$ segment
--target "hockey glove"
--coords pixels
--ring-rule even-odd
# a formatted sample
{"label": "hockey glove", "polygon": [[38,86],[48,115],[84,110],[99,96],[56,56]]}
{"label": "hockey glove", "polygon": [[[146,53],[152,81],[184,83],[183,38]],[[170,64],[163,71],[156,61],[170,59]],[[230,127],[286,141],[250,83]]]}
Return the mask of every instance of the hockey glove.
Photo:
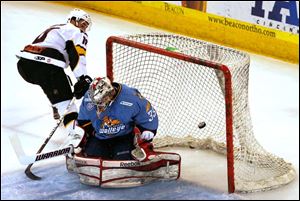
{"label": "hockey glove", "polygon": [[78,81],[77,82],[76,84],[75,82],[74,89],[74,96],[77,98],[75,99],[80,99],[86,92],[89,88],[90,84],[92,81],[91,77],[90,77],[87,75],[85,75],[80,76]]}
{"label": "hockey glove", "polygon": [[[82,145],[85,138],[85,131],[80,127],[74,124],[77,122],[73,121],[75,122],[69,124],[66,128],[67,132],[69,133],[67,138],[65,140],[63,144],[65,145],[63,146],[72,145],[74,148],[74,152],[75,154],[80,153],[82,149],[81,150],[81,145]],[[71,157],[72,157],[72,153],[68,156]]]}
{"label": "hockey glove", "polygon": [[[156,154],[153,149],[153,144],[149,142],[148,142],[144,139],[142,139],[142,134],[141,134],[135,130],[134,145],[137,148],[131,151],[131,153],[132,157],[136,160],[143,162],[150,160],[152,160],[154,157],[155,159]],[[152,140],[154,135],[155,134],[149,131],[145,131],[142,133],[149,132],[153,134],[153,137],[150,133],[148,137],[145,133],[144,137]]]}

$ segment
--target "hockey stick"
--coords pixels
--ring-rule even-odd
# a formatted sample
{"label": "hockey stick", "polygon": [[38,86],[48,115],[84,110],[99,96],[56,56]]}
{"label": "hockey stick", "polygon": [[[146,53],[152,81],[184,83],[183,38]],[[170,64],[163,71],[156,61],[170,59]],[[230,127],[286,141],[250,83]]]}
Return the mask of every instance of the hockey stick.
{"label": "hockey stick", "polygon": [[58,148],[60,149],[50,151],[45,153],[41,153],[30,156],[25,155],[25,156],[19,158],[21,164],[26,165],[33,164],[35,162],[43,160],[48,159],[62,155],[70,154],[73,153],[74,149],[75,148],[71,145],[68,146],[63,148]]}
{"label": "hockey stick", "polygon": [[[74,102],[75,102],[76,98],[74,96],[73,98],[65,110],[57,123],[57,124],[53,129],[50,134],[44,142],[37,152],[37,154],[40,154],[49,141],[50,139],[53,135],[59,126],[62,121],[63,121],[64,117]],[[33,180],[39,180],[42,178],[37,176],[32,173],[31,168],[33,165],[35,161],[33,163],[29,164],[25,170],[25,172],[26,176]]]}

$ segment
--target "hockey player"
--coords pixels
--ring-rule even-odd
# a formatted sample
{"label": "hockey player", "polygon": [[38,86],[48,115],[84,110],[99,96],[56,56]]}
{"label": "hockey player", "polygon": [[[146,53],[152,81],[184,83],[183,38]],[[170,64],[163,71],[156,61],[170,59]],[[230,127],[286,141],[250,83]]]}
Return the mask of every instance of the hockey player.
{"label": "hockey player", "polygon": [[68,171],[77,173],[82,184],[99,186],[107,188],[131,187],[140,186],[161,179],[165,181],[177,179],[180,177],[180,170],[181,158],[179,154],[168,152],[154,151],[151,143],[156,133],[158,126],[158,117],[156,112],[149,101],[143,97],[137,89],[115,82],[111,83],[110,79],[106,78],[95,78],[91,84],[89,89],[84,96],[81,104],[77,121],[78,125],[85,130],[87,138],[81,142],[78,147],[75,146],[79,141],[72,143],[75,147],[75,154],[67,156],[66,163]]}
{"label": "hockey player", "polygon": [[[90,29],[92,23],[89,15],[81,9],[73,9],[68,16],[66,24],[59,24],[51,26],[38,36],[32,43],[28,45],[16,55],[19,59],[17,65],[19,73],[26,82],[39,85],[47,96],[53,107],[54,115],[54,119],[59,119],[63,112],[74,96],[79,99],[83,96],[88,89],[89,85],[92,80],[87,74],[86,65],[86,49],[88,41],[88,36],[86,32]],[[75,103],[70,108],[69,113],[64,118],[64,125],[66,126],[77,118],[78,114]],[[68,67],[69,65],[71,69],[78,81],[75,84],[73,93],[70,84],[70,79],[65,73],[64,69]]]}
{"label": "hockey player", "polygon": [[151,142],[156,133],[158,126],[158,118],[155,110],[147,99],[142,96],[137,89],[129,87],[123,84],[117,83],[111,83],[109,79],[105,77],[106,78],[95,78],[90,86],[89,90],[85,95],[80,107],[79,115],[77,120],[79,125],[84,129],[89,136],[83,150],[84,156],[95,157],[100,157],[104,159],[123,160],[132,160],[131,152],[134,148],[134,128],[137,127],[141,133],[140,138],[145,141]]}

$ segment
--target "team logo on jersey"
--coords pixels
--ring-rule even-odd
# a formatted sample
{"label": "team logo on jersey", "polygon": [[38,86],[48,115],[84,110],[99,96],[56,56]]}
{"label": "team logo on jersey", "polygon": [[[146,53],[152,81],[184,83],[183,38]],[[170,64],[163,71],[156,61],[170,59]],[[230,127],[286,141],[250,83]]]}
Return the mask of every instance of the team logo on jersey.
{"label": "team logo on jersey", "polygon": [[95,105],[91,103],[87,103],[87,110],[91,111],[92,109],[93,111],[94,106]]}
{"label": "team logo on jersey", "polygon": [[110,118],[107,116],[105,116],[99,130],[100,133],[105,133],[103,134],[111,135],[119,133],[120,131],[125,129],[125,125],[120,122],[122,121],[115,119]]}

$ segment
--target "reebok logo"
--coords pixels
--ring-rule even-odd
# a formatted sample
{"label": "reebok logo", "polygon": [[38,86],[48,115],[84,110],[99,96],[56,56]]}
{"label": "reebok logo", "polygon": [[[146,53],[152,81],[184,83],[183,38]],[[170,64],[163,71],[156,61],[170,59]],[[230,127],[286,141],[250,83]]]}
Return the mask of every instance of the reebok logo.
{"label": "reebok logo", "polygon": [[140,166],[140,162],[136,161],[137,162],[129,162],[125,163],[127,162],[122,162],[120,163],[120,167],[133,167]]}
{"label": "reebok logo", "polygon": [[123,101],[121,101],[120,104],[123,105],[131,107],[131,106],[134,104],[129,102]]}

